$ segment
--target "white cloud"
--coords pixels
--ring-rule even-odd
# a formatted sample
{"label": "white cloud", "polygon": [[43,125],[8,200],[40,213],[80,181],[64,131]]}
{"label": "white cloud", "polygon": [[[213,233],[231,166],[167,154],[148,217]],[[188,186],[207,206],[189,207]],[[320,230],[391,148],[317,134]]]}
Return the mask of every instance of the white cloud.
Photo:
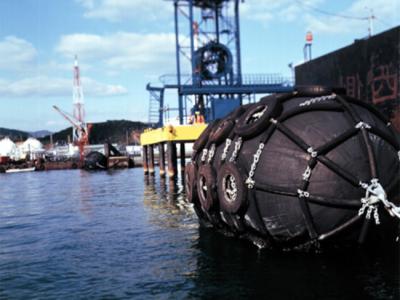
{"label": "white cloud", "polygon": [[100,62],[109,67],[110,70],[139,70],[143,71],[156,70],[160,72],[173,70],[175,59],[174,53],[175,49],[175,35],[171,33],[145,34],[119,32],[108,35],[80,34],[74,34],[62,36],[56,48],[57,51],[67,57],[71,57],[76,53],[86,61],[93,61]]}
{"label": "white cloud", "polygon": [[14,36],[7,36],[2,40],[0,40],[0,69],[7,70],[18,70],[25,67],[29,66],[33,63],[37,56],[37,51],[33,45],[27,41],[23,39],[18,38]]}
{"label": "white cloud", "polygon": [[[300,18],[304,12],[301,9],[296,1],[290,0],[282,0],[278,1],[274,0],[266,0],[260,1],[252,0],[248,0],[241,5],[241,16],[246,19],[261,22],[265,26],[271,25],[272,23],[277,21],[290,22]],[[321,2],[321,0],[308,0],[303,2],[309,5],[315,5]]]}
{"label": "white cloud", "polygon": [[127,89],[121,85],[117,85],[105,84],[98,82],[96,80],[86,77],[82,77],[82,84],[84,91],[85,94],[89,96],[99,96],[103,97],[110,96],[114,96],[123,95],[128,93]]}
{"label": "white cloud", "polygon": [[[339,15],[361,18],[367,18],[371,13],[371,8],[374,15],[378,19],[374,20],[375,28],[382,30],[398,24],[399,20],[398,13],[400,9],[398,1],[376,0],[355,0],[349,7],[342,11],[334,12]],[[329,34],[346,33],[360,34],[362,36],[366,36],[368,32],[368,20],[358,20],[333,16],[323,16],[314,14],[312,15],[308,15],[306,19],[308,27],[316,32]]]}
{"label": "white cloud", "polygon": [[[42,76],[37,76],[14,81],[9,81],[0,79],[0,97],[4,98],[15,97],[21,97],[40,96],[44,97],[53,96],[72,96],[72,80],[63,78],[53,78]],[[82,80],[83,91],[86,96],[114,96],[126,94],[128,92],[126,88],[120,85],[113,85],[100,83],[90,78],[83,77]]]}
{"label": "white cloud", "polygon": [[153,0],[151,1],[145,0],[76,0],[76,2],[82,5],[86,10],[84,14],[86,18],[104,19],[112,22],[116,22],[129,19],[136,19],[157,20],[164,19],[171,16],[173,7],[172,2],[170,2],[159,0]]}
{"label": "white cloud", "polygon": [[367,34],[368,20],[358,20],[319,13],[316,9],[334,14],[360,18],[369,17],[371,8],[377,19],[374,22],[376,28],[380,31],[396,25],[399,23],[398,13],[400,9],[400,2],[395,0],[391,1],[383,0],[358,0],[352,1],[347,8],[340,11],[333,11],[325,6],[324,3],[329,3],[325,0],[302,0],[298,1],[288,0],[275,1],[271,0],[258,1],[254,0],[247,0],[241,7],[242,16],[246,19],[260,22],[265,26],[270,26],[276,22],[303,22],[306,30],[311,30],[315,32],[328,34],[349,33],[361,37]]}

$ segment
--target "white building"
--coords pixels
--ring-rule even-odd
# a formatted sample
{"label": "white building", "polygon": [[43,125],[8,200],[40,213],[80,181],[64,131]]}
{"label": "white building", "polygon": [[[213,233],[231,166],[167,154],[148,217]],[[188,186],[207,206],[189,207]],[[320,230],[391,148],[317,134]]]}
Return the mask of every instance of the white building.
{"label": "white building", "polygon": [[1,140],[0,141],[0,156],[7,156],[13,159],[15,159],[18,154],[17,151],[18,153],[17,147],[13,141],[12,141],[7,137],[6,137]]}
{"label": "white building", "polygon": [[24,158],[29,154],[30,159],[34,159],[38,158],[44,153],[44,149],[42,144],[39,140],[30,137],[23,143],[19,147],[20,152],[21,154],[21,158]]}

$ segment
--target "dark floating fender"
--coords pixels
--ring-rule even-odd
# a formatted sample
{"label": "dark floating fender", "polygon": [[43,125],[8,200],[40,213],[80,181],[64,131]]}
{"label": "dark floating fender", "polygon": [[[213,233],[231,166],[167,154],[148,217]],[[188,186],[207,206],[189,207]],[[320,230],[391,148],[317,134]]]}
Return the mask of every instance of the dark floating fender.
{"label": "dark floating fender", "polygon": [[84,164],[84,168],[88,170],[102,170],[107,168],[107,160],[106,156],[101,153],[97,151],[92,151],[85,156]]}
{"label": "dark floating fender", "polygon": [[385,118],[371,105],[343,95],[341,90],[315,86],[297,88],[293,93],[263,97],[258,103],[242,106],[223,119],[209,125],[195,145],[195,151],[186,173],[188,184],[186,189],[201,223],[253,241],[264,241],[257,244],[281,249],[329,245],[363,243],[381,245],[383,241],[395,244],[399,237],[400,201],[400,157],[399,136]]}

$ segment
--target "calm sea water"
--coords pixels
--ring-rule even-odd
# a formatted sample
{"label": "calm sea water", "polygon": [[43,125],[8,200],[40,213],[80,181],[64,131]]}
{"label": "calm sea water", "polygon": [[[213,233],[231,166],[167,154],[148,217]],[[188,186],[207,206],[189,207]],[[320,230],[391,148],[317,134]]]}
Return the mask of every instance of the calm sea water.
{"label": "calm sea water", "polygon": [[0,299],[196,299],[200,298],[217,299],[399,299],[399,254],[383,249],[374,252],[358,251],[319,254],[303,253],[278,253],[258,250],[247,242],[228,238],[209,230],[199,228],[196,216],[191,209],[183,204],[182,188],[156,178],[146,180],[140,168],[119,171],[90,173],[78,170],[58,171],[17,174],[0,174]]}

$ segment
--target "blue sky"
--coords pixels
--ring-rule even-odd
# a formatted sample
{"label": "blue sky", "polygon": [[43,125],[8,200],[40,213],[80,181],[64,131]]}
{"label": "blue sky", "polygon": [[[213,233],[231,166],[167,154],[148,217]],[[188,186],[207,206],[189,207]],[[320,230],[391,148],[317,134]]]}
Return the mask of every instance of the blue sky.
{"label": "blue sky", "polygon": [[[51,107],[55,105],[72,112],[72,70],[74,53],[79,56],[87,120],[93,122],[120,119],[147,121],[148,97],[145,87],[148,81],[154,82],[162,73],[175,73],[174,33],[172,3],[168,1],[154,0],[0,0],[0,127],[13,128],[30,131],[44,129],[56,131],[69,126]],[[241,15],[241,43],[243,73],[280,73],[290,75],[289,62],[300,64],[302,60],[305,33],[311,29],[314,35],[313,56],[319,56],[352,43],[356,39],[367,36],[368,21],[342,18],[319,13],[313,7],[335,14],[357,17],[367,17],[371,8],[376,18],[373,24],[375,34],[400,24],[400,0],[355,0],[351,1],[305,0],[246,0],[240,5]],[[171,94],[168,101],[175,101]]]}

